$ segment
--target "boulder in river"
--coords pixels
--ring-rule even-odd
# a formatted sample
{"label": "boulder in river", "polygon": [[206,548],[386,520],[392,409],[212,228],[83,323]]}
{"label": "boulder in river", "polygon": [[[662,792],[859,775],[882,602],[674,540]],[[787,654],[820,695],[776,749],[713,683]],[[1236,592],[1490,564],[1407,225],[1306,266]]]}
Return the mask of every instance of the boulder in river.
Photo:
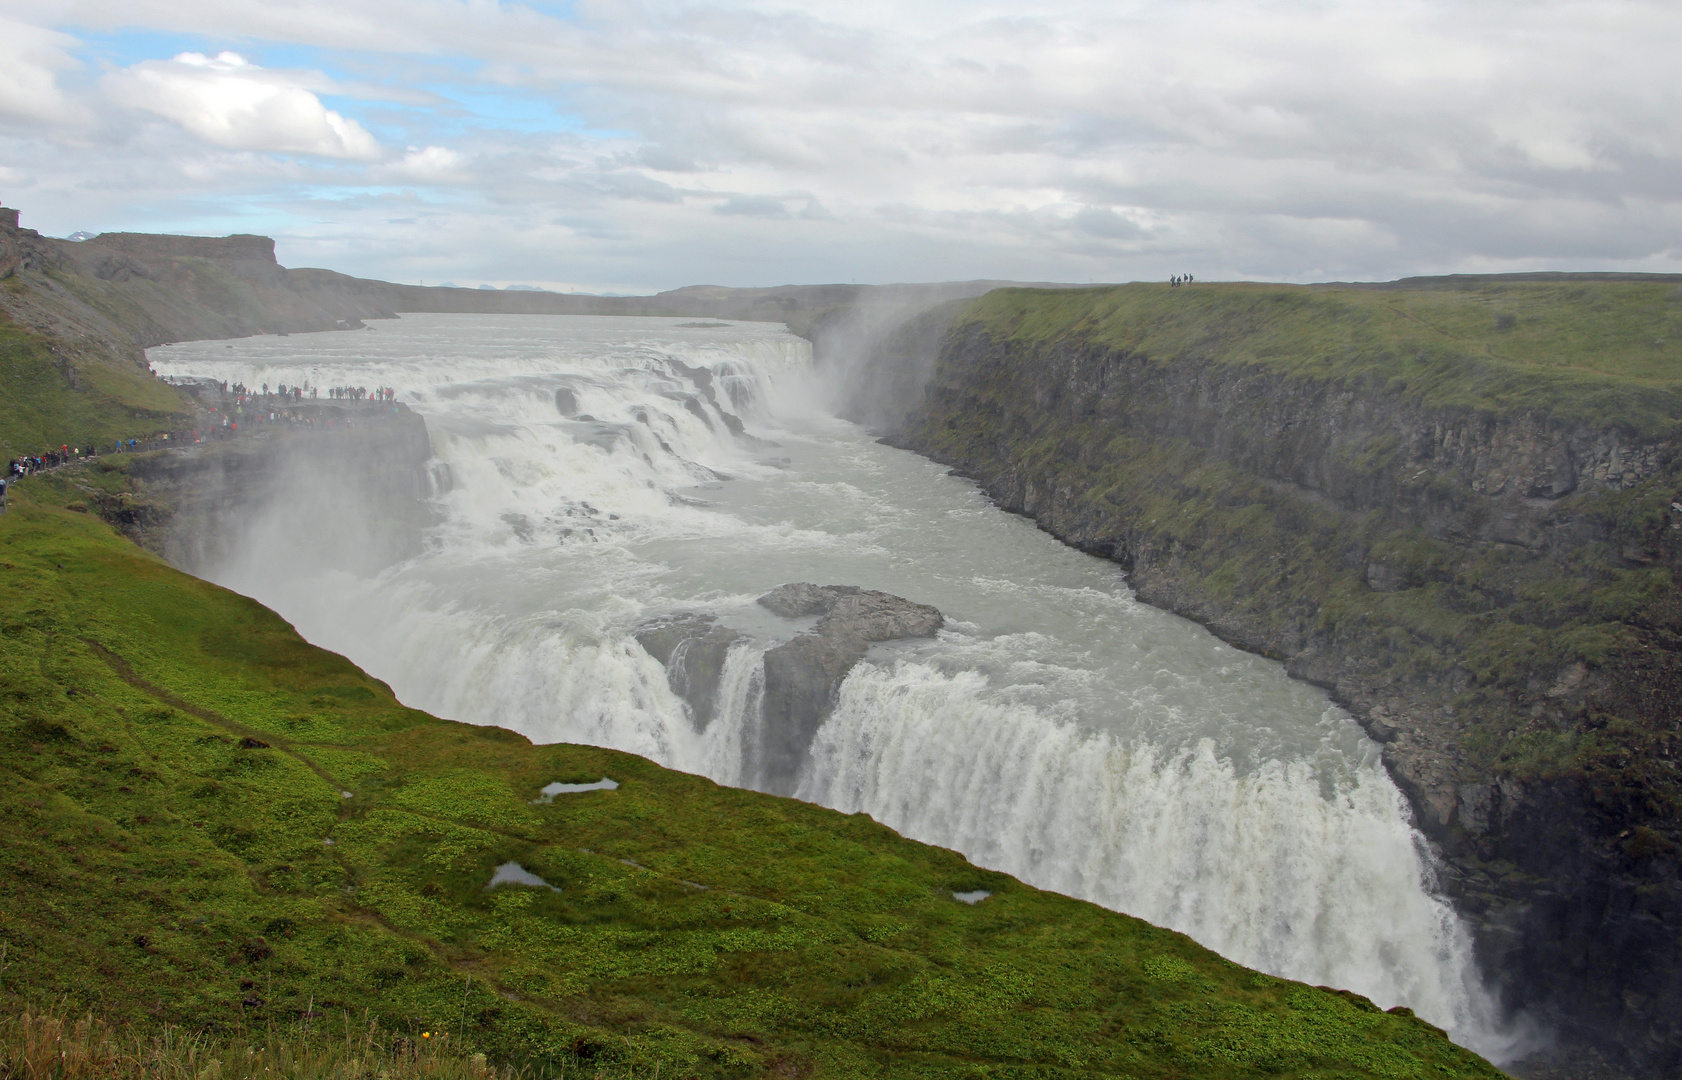
{"label": "boulder in river", "polygon": [[758,599],[759,605],[784,618],[820,617],[814,628],[767,652],[764,658],[764,687],[761,710],[761,778],[766,790],[789,794],[815,734],[833,708],[840,685],[854,665],[865,656],[870,643],[910,637],[932,637],[945,622],[939,609],[882,592],[852,586],[797,583],[780,586]]}
{"label": "boulder in river", "polygon": [[[853,586],[792,583],[778,587],[757,600],[762,607],[789,620],[818,617],[814,626],[764,653],[757,714],[742,718],[743,784],[779,794],[790,794],[817,730],[832,711],[842,682],[872,643],[904,638],[931,637],[945,624],[940,610],[883,592]],[[634,635],[645,650],[665,667],[670,687],[688,702],[697,728],[703,731],[717,718],[724,668],[729,652],[746,637],[702,613],[685,613],[645,624]]]}

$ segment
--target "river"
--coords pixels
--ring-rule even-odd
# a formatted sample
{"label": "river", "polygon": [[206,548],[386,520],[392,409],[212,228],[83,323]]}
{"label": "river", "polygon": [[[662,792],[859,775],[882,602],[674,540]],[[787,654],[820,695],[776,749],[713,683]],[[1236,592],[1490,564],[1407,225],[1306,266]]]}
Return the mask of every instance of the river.
{"label": "river", "polygon": [[[936,639],[882,643],[850,674],[791,787],[798,797],[848,812],[863,811],[906,836],[959,850],[975,863],[1178,930],[1238,962],[1281,976],[1356,990],[1384,1007],[1403,1004],[1497,1061],[1512,1044],[1478,975],[1467,932],[1433,888],[1432,860],[1372,742],[1325,694],[1185,620],[1135,601],[1117,565],[1078,552],[990,504],[975,486],[830,414],[806,342],[777,324],[627,317],[411,315],[362,331],[187,343],[149,350],[156,371],[257,384],[391,386],[430,428],[437,514],[420,555],[375,571],[353,571],[270,523],[306,521],[338,545],[356,544],[342,500],[299,498],[252,522],[227,559],[200,572],[279,611],[311,641],[344,654],[391,685],[405,703],[448,718],[512,728],[533,739],[613,746],[732,785],[764,784],[752,771],[757,656],[800,628],[757,607],[755,597],[786,581],[860,585],[940,607],[948,622]],[[750,637],[729,656],[717,716],[703,729],[632,634],[652,618],[704,612]],[[309,486],[328,495],[336,478],[322,475]]]}

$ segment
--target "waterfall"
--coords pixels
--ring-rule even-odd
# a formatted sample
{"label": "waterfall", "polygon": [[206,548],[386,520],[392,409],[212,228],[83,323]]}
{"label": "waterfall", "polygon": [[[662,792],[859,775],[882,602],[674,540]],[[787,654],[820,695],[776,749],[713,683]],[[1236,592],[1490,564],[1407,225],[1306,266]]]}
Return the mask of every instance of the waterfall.
{"label": "waterfall", "polygon": [[[1500,1059],[1508,1047],[1461,924],[1434,890],[1431,859],[1373,745],[1320,691],[1287,678],[1279,665],[1231,648],[1193,624],[1134,601],[1116,566],[1074,551],[990,505],[973,486],[825,414],[812,390],[807,344],[776,325],[645,318],[426,315],[380,324],[378,331],[193,343],[150,350],[158,371],[256,384],[393,385],[431,430],[436,511],[423,554],[370,575],[309,563],[275,523],[312,519],[334,478],[319,476],[251,522],[226,561],[199,571],[280,611],[310,640],[348,655],[415,707],[467,722],[508,726],[534,739],[607,745],[738,786],[763,787],[760,657],[805,627],[758,609],[753,598],[786,581],[857,584],[941,607],[949,622],[937,639],[881,644],[848,676],[797,777],[797,796],[847,812],[863,811],[910,837],[959,850],[976,863],[1185,932],[1236,961],[1285,977],[1354,989],[1385,1007],[1404,1004],[1477,1050]],[[738,634],[718,668],[716,701],[705,723],[635,636],[649,621],[689,613]]]}

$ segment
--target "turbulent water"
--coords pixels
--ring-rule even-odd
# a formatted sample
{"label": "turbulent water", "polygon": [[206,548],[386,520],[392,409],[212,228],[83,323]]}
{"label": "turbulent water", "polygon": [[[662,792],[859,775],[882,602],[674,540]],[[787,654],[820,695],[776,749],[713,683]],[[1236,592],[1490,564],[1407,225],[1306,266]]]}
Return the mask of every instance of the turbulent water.
{"label": "turbulent water", "polygon": [[[799,797],[849,812],[862,810],[907,836],[960,850],[974,862],[1183,931],[1234,960],[1285,977],[1355,989],[1384,1006],[1407,1004],[1464,1043],[1499,1059],[1508,1043],[1476,974],[1468,938],[1448,904],[1433,894],[1430,860],[1372,743],[1320,691],[1287,678],[1279,665],[1230,648],[1196,625],[1134,601],[1116,566],[1074,551],[991,505],[973,485],[827,414],[806,342],[773,325],[643,318],[415,315],[365,331],[194,343],[151,350],[158,371],[258,384],[389,385],[428,422],[439,520],[422,555],[368,576],[331,568],[275,524],[324,514],[311,500],[274,507],[208,575],[281,611],[308,639],[345,654],[392,686],[406,703],[446,717],[513,728],[539,741],[576,741],[620,748],[728,783],[752,786],[760,653],[802,628],[756,607],[755,597],[790,580],[862,585],[940,607],[949,621],[936,640],[881,644],[849,675],[794,784]],[[655,617],[688,611],[709,613],[751,637],[726,662],[716,717],[702,729],[632,632]]]}

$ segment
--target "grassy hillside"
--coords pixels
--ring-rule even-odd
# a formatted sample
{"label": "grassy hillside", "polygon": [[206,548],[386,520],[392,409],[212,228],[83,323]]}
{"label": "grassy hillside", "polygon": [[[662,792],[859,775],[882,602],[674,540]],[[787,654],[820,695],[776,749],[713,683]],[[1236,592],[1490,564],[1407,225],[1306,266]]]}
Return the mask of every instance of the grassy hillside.
{"label": "grassy hillside", "polygon": [[[82,512],[73,475],[27,482],[0,524],[0,829],[0,1007],[84,1008],[140,1028],[167,1022],[218,1033],[366,1011],[394,1032],[438,1032],[508,1063],[586,1063],[596,1075],[970,1077],[1499,1076],[1423,1022],[1341,995],[1246,971],[1173,933],[973,867],[954,853],[906,841],[864,817],[722,787],[625,754],[579,746],[533,746],[513,732],[448,723],[409,709],[343,658],[312,647],[259,604],[174,571]],[[514,860],[549,884],[486,889],[494,868]],[[548,782],[589,782],[607,776],[620,787],[533,801]],[[972,907],[951,894],[979,888],[994,895]]]}
{"label": "grassy hillside", "polygon": [[1463,288],[1407,289],[1213,283],[1177,288],[1156,284],[1060,291],[1000,289],[973,303],[959,322],[984,327],[993,339],[1030,347],[1058,340],[1138,352],[1166,362],[1179,357],[1230,364],[1259,364],[1288,374],[1365,382],[1374,388],[1405,387],[1428,404],[1496,410],[1531,410],[1648,437],[1666,437],[1682,430],[1682,286],[1637,282],[1487,282]]}
{"label": "grassy hillside", "polygon": [[0,461],[62,445],[107,447],[119,438],[140,438],[190,422],[191,409],[181,394],[133,363],[62,352],[52,340],[0,318]]}

